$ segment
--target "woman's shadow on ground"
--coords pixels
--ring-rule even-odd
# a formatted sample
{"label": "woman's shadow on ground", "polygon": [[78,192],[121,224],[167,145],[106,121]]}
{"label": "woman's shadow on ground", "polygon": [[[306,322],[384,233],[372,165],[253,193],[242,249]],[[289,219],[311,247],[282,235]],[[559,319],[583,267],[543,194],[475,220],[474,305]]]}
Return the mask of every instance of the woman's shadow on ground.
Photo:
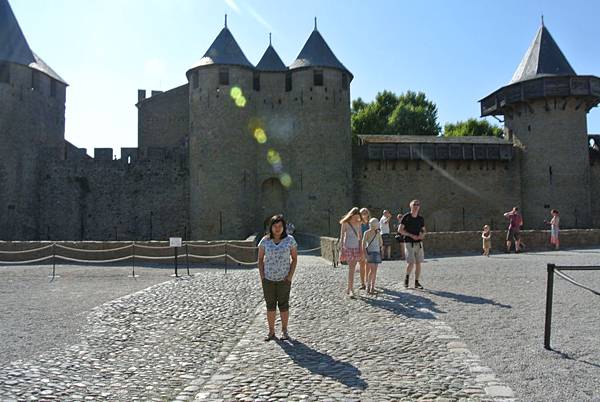
{"label": "woman's shadow on ground", "polygon": [[297,340],[292,340],[288,341],[281,341],[277,343],[293,361],[296,364],[307,369],[312,373],[331,378],[343,384],[348,387],[363,390],[367,388],[368,384],[360,376],[361,372],[358,368],[349,363],[337,360],[327,354],[319,352],[312,348]]}
{"label": "woman's shadow on ground", "polygon": [[445,291],[434,290],[414,291],[408,291],[402,292],[386,288],[382,288],[382,297],[372,298],[361,298],[362,301],[370,305],[387,310],[396,314],[403,315],[407,317],[421,319],[437,319],[436,314],[442,314],[446,312],[437,307],[437,303],[425,295],[429,294],[454,300],[458,302],[470,304],[487,304],[503,308],[513,308],[509,305],[502,304],[486,298],[461,294]]}
{"label": "woman's shadow on ground", "polygon": [[374,298],[368,297],[361,297],[362,301],[374,307],[385,309],[395,314],[401,315],[412,318],[423,319],[436,319],[435,313],[446,313],[436,307],[436,303],[431,299],[409,291],[401,292],[386,288],[382,288],[382,292],[379,297]]}

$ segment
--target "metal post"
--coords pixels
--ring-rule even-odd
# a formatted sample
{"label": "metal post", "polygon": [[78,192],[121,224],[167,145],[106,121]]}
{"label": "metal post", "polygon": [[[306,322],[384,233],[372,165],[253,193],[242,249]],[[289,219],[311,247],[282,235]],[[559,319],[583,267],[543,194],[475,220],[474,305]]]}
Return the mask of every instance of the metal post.
{"label": "metal post", "polygon": [[53,271],[52,276],[53,280],[55,276],[56,257],[55,248],[55,243],[53,243]]}
{"label": "metal post", "polygon": [[187,275],[190,276],[189,260],[188,255],[188,245],[186,241],[185,247],[186,259]]}
{"label": "metal post", "polygon": [[228,244],[229,243],[225,242],[225,273],[227,273],[228,263]]}
{"label": "metal post", "polygon": [[544,349],[551,350],[550,344],[551,330],[552,305],[553,293],[553,282],[554,276],[555,264],[547,264],[547,280],[546,303],[545,325],[544,336]]}
{"label": "metal post", "polygon": [[56,261],[55,243],[53,243],[52,246],[53,260],[52,258],[53,265],[51,279],[52,282],[56,277],[55,273]]}
{"label": "metal post", "polygon": [[135,273],[135,241],[133,241],[132,246],[132,273],[131,277],[134,278],[136,278],[137,277]]}
{"label": "metal post", "polygon": [[177,251],[177,247],[174,247],[174,255],[175,273],[175,277],[179,277],[178,274],[178,258],[177,260],[178,255]]}

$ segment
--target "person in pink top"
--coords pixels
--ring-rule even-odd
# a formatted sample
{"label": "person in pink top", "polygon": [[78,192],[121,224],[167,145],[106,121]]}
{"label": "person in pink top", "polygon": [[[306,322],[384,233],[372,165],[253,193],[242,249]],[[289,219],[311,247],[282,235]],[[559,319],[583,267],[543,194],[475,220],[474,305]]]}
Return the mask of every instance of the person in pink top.
{"label": "person in pink top", "polygon": [[520,245],[521,242],[520,237],[520,231],[523,224],[523,219],[519,212],[518,207],[515,206],[511,211],[504,213],[504,217],[508,219],[509,223],[507,232],[506,241],[507,253],[510,252],[511,245],[513,239],[515,243],[515,252],[519,253],[521,248]]}

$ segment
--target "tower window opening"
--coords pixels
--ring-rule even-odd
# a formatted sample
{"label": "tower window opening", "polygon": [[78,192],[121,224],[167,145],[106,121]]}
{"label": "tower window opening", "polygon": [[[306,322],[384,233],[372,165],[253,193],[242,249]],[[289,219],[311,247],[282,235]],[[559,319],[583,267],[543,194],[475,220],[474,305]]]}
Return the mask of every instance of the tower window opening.
{"label": "tower window opening", "polygon": [[31,83],[31,89],[34,90],[38,90],[39,88],[39,72],[35,70],[32,70]]}
{"label": "tower window opening", "polygon": [[260,73],[258,72],[254,72],[253,75],[253,89],[256,91],[260,91]]}
{"label": "tower window opening", "polygon": [[194,89],[197,89],[199,86],[199,76],[198,71],[194,71],[192,75],[192,85]]}
{"label": "tower window opening", "polygon": [[8,63],[0,63],[0,83],[9,83],[10,81],[10,72]]}
{"label": "tower window opening", "polygon": [[57,93],[57,84],[56,80],[52,79],[50,81],[50,96],[54,98],[56,97]]}
{"label": "tower window opening", "polygon": [[342,74],[342,89],[347,91],[349,82],[348,83],[348,78],[347,74],[343,73]]}
{"label": "tower window opening", "polygon": [[323,70],[314,70],[313,76],[314,80],[314,86],[323,86],[324,82],[323,75]]}
{"label": "tower window opening", "polygon": [[229,69],[226,67],[223,67],[219,68],[219,85],[229,85]]}
{"label": "tower window opening", "polygon": [[291,72],[286,72],[285,81],[285,91],[288,92],[292,90],[292,77]]}

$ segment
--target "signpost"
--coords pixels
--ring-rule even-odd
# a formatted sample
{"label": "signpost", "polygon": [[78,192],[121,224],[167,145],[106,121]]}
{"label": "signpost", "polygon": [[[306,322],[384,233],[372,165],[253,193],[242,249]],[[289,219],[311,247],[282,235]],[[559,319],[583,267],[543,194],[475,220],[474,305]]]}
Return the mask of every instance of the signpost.
{"label": "signpost", "polygon": [[180,237],[170,237],[169,241],[170,243],[170,247],[173,247],[174,251],[175,277],[179,277],[178,272],[178,247],[182,247],[182,238]]}

